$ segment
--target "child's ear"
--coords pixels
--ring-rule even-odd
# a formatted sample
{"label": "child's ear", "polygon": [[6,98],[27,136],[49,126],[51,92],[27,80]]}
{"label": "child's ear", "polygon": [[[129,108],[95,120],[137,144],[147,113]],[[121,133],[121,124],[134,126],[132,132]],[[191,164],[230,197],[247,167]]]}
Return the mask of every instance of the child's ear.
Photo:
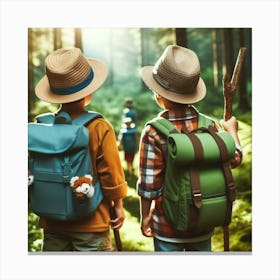
{"label": "child's ear", "polygon": [[162,96],[155,92],[154,91],[154,96],[157,101],[161,103],[165,100]]}
{"label": "child's ear", "polygon": [[154,95],[155,98],[159,98],[160,96],[157,92],[153,91]]}
{"label": "child's ear", "polygon": [[91,94],[87,96],[86,96],[84,100],[85,104],[84,102],[85,106],[86,106],[90,104],[92,99],[92,94]]}

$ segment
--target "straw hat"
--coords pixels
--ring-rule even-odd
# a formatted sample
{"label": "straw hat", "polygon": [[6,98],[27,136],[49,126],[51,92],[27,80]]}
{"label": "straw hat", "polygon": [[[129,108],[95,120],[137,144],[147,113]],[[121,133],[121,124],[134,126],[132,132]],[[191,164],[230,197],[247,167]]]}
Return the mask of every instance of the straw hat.
{"label": "straw hat", "polygon": [[206,87],[200,76],[200,64],[197,55],[189,49],[174,45],[170,45],[165,50],[154,66],[146,66],[141,69],[141,76],[146,85],[153,91],[167,99],[174,102],[184,104],[190,104],[195,103],[203,99],[206,94]]}
{"label": "straw hat", "polygon": [[86,59],[79,48],[62,48],[53,52],[46,57],[45,63],[46,75],[40,80],[35,89],[35,92],[38,98],[51,103],[67,103],[79,100],[96,91],[106,80],[108,72],[107,67],[102,62],[95,59]]}

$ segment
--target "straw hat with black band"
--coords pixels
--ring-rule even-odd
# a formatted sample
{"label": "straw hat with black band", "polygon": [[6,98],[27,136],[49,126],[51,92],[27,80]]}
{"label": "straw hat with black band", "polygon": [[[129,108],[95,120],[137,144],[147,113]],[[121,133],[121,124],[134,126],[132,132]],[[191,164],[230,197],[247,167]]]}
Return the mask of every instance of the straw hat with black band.
{"label": "straw hat with black band", "polygon": [[86,58],[84,56],[79,48],[61,48],[48,55],[45,60],[45,66],[46,74],[39,82],[35,88],[35,92],[38,98],[47,102],[52,103],[61,104],[73,102],[81,99],[95,92],[106,80],[108,73],[106,65],[99,60]]}
{"label": "straw hat with black band", "polygon": [[203,99],[206,94],[206,87],[200,75],[200,64],[197,55],[192,50],[175,45],[169,45],[165,50],[154,66],[146,66],[141,69],[141,75],[142,79],[149,89],[169,100],[177,103],[186,104],[193,104]]}

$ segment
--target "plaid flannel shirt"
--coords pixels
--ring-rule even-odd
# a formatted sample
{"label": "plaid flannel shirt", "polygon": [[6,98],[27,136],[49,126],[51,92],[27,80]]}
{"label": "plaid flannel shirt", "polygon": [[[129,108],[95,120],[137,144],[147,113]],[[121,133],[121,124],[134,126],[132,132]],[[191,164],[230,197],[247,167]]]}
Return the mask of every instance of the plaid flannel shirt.
{"label": "plaid flannel shirt", "polygon": [[[149,125],[147,125],[142,132],[139,153],[139,178],[137,184],[137,191],[139,196],[155,201],[153,212],[153,217],[151,226],[156,236],[160,236],[170,238],[180,238],[189,237],[171,227],[164,214],[162,203],[162,194],[164,185],[165,165],[167,154],[167,146],[166,139],[156,131],[156,129]],[[198,112],[195,107],[189,105],[185,111],[167,110],[160,113],[159,116],[167,119],[181,131],[184,126],[188,131],[192,131],[198,128]],[[219,129],[216,123],[213,122],[213,127],[214,125],[218,131]]]}

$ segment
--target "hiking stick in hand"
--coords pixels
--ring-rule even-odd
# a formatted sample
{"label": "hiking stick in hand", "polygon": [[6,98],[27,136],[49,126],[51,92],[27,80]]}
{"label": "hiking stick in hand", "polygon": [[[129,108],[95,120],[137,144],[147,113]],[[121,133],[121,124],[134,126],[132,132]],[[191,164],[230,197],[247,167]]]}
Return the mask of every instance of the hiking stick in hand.
{"label": "hiking stick in hand", "polygon": [[[122,251],[123,250],[122,248],[122,244],[121,242],[119,230],[114,229],[113,231],[114,233],[115,243],[118,251]],[[116,215],[114,205],[111,205],[110,210],[109,208],[110,215],[111,220],[116,219]]]}
{"label": "hiking stick in hand", "polygon": [[237,88],[237,83],[238,85],[241,70],[243,63],[245,57],[246,49],[247,48],[244,47],[240,48],[232,76],[231,81],[228,74],[224,77],[223,81],[223,85],[224,105],[224,120],[226,121],[230,119],[232,115],[232,111],[233,97],[235,92]]}
{"label": "hiking stick in hand", "polygon": [[[239,51],[238,56],[235,65],[231,80],[228,74],[224,77],[223,82],[224,107],[224,119],[225,121],[229,120],[232,116],[232,111],[233,97],[238,85],[241,70],[245,56],[246,50],[245,46],[239,49]],[[224,251],[230,251],[229,236],[229,230],[228,226],[223,226]]]}

